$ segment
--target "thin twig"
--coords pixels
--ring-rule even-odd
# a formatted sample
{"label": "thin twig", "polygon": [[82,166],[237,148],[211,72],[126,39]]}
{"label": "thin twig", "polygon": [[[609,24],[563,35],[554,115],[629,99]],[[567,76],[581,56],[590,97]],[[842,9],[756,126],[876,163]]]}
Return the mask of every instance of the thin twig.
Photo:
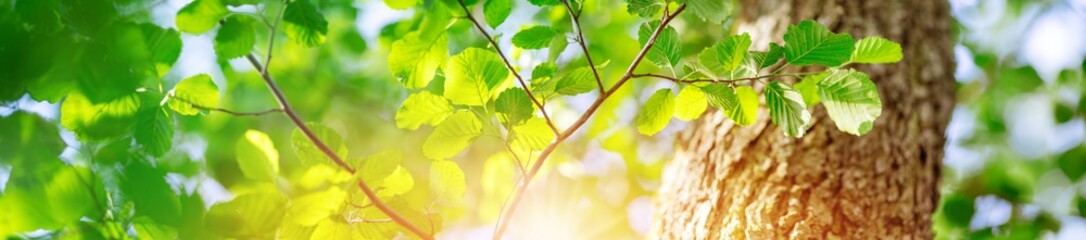
{"label": "thin twig", "polygon": [[577,34],[576,41],[584,53],[586,59],[588,64],[592,71],[598,86],[599,90],[601,93],[605,90],[602,81],[595,64],[592,59],[589,51],[586,44],[582,29],[581,28],[578,14],[576,14],[570,5],[568,0],[563,0],[562,2],[569,13],[571,17],[572,24]]}
{"label": "thin twig", "polygon": [[[277,100],[282,110],[300,130],[308,137],[311,142],[334,162],[349,173],[354,174],[356,170],[349,165],[344,161],[320,139],[314,133],[305,123],[289,104],[282,92],[272,79],[267,73],[266,68],[261,66],[257,59],[253,54],[248,54],[247,58],[254,67],[259,70],[264,81]],[[394,222],[415,234],[420,238],[429,240],[434,238],[431,235],[424,232],[419,229],[378,198],[377,194],[362,180],[359,180],[357,185],[376,207],[391,218]]]}
{"label": "thin twig", "polygon": [[608,90],[602,93],[576,122],[559,135],[557,136],[555,140],[542,151],[538,159],[520,182],[517,187],[509,205],[502,214],[506,222],[499,222],[493,238],[496,240],[500,239],[504,232],[526,190],[534,176],[539,172],[544,162],[555,150],[562,142],[574,134],[599,108],[606,99],[620,89],[627,81],[633,77],[633,72],[642,61],[657,39],[660,34],[671,21],[686,8],[686,4],[682,4],[671,14],[665,14],[660,24],[654,31],[647,43],[640,51],[621,78]]}
{"label": "thin twig", "polygon": [[236,116],[258,116],[266,114],[279,112],[283,112],[283,109],[279,108],[275,108],[261,111],[253,112],[241,112],[222,108],[214,107],[208,107],[200,105],[185,99],[175,97],[171,94],[167,96],[168,98],[180,101],[188,105],[193,108],[209,111],[215,111],[224,113]]}
{"label": "thin twig", "polygon": [[555,134],[559,134],[559,131],[538,99],[534,97],[533,93],[529,89],[525,81],[518,73],[514,67],[505,55],[498,44],[493,38],[475,18],[462,0],[458,0],[459,4],[465,13],[466,17],[485,38],[491,44],[510,72],[512,73],[535,106],[539,108],[548,125]]}
{"label": "thin twig", "polygon": [[264,63],[265,63],[265,67],[261,71],[261,75],[265,75],[267,74],[266,70],[270,67],[273,49],[275,36],[279,22],[280,22],[285,11],[287,7],[286,4],[290,4],[285,0],[283,2],[284,4],[280,10],[278,16],[275,18],[275,22],[271,26],[269,37],[269,41],[267,49],[266,56]]}

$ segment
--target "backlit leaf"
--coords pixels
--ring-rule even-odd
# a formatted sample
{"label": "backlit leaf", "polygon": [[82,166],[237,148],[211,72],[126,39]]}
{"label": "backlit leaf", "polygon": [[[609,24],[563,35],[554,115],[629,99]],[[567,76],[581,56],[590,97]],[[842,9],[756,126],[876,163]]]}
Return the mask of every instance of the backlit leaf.
{"label": "backlit leaf", "polygon": [[518,88],[509,88],[502,92],[497,99],[495,105],[495,109],[498,114],[498,118],[504,123],[512,125],[518,124],[532,117],[534,112],[535,108],[531,100],[527,95],[524,89]]}
{"label": "backlit leaf", "polygon": [[826,77],[817,83],[819,96],[829,115],[839,129],[848,133],[859,136],[867,133],[881,113],[882,106],[876,86],[864,73],[849,69],[849,70],[832,69]]}
{"label": "backlit leaf", "polygon": [[196,34],[201,34],[213,28],[218,22],[230,12],[220,0],[195,0],[184,7],[178,12],[174,22],[180,30],[187,33]]}
{"label": "backlit leaf", "polygon": [[489,26],[496,28],[503,23],[510,13],[513,7],[511,0],[487,0],[484,6],[484,17]]}
{"label": "backlit leaf", "polygon": [[[654,44],[646,55],[646,59],[658,66],[662,68],[671,68],[676,67],[681,57],[682,49],[682,44],[679,38],[678,32],[673,28],[668,26],[659,34]],[[659,25],[659,20],[643,23],[638,32],[638,40],[643,48],[650,39],[657,26]]]}
{"label": "backlit leaf", "polygon": [[[334,164],[334,162],[317,147],[300,129],[296,128],[292,133],[291,139],[293,148],[303,166],[311,166],[317,164]],[[347,156],[348,150],[344,144],[341,136],[332,129],[317,123],[307,123],[306,125],[327,147],[333,151],[340,157]]]}
{"label": "backlit leaf", "polygon": [[811,123],[811,114],[806,110],[806,106],[802,98],[801,94],[793,89],[785,83],[779,82],[770,82],[765,89],[765,94],[766,104],[770,111],[770,115],[773,122],[784,132],[785,136],[796,137],[802,137]]}
{"label": "backlit leaf", "polygon": [[433,198],[440,204],[453,206],[461,204],[466,188],[465,177],[463,172],[458,165],[454,162],[446,160],[439,160],[433,162],[430,168],[430,186]]}
{"label": "backlit leaf", "polygon": [[461,111],[454,114],[440,124],[427,139],[423,145],[423,151],[426,156],[431,159],[446,159],[455,155],[464,149],[482,133],[482,123],[472,113],[465,111]]}
{"label": "backlit leaf", "polygon": [[493,96],[493,90],[506,81],[509,73],[499,56],[494,52],[476,48],[469,48],[449,59],[445,66],[446,79],[444,85],[444,96],[449,99],[455,104],[473,106],[481,106],[487,103]]}
{"label": "backlit leaf", "polygon": [[231,59],[241,57],[250,53],[255,43],[256,34],[251,17],[244,15],[235,15],[227,17],[216,35],[214,42],[214,48],[217,56],[221,59]]}
{"label": "backlit leaf", "polygon": [[653,135],[666,127],[674,113],[674,108],[675,100],[669,89],[661,89],[657,91],[646,101],[637,117],[638,131],[643,134],[648,135]]}
{"label": "backlit leaf", "polygon": [[404,129],[413,130],[417,129],[423,124],[435,126],[445,120],[448,116],[452,115],[454,109],[444,97],[432,94],[428,91],[421,92],[412,94],[408,96],[396,113],[396,119],[397,127]]}
{"label": "backlit leaf", "polygon": [[434,77],[438,68],[445,62],[448,55],[448,41],[444,35],[439,35],[433,38],[426,38],[418,32],[413,32],[406,35],[392,44],[390,52],[388,56],[389,70],[406,88],[415,89],[426,87]]}
{"label": "backlit leaf", "polygon": [[289,2],[282,18],[284,25],[284,31],[288,37],[296,43],[306,46],[311,47],[317,46],[325,42],[328,31],[328,23],[320,12],[307,0],[297,0]]}
{"label": "backlit leaf", "polygon": [[308,194],[292,199],[290,208],[287,209],[285,218],[291,222],[303,226],[313,226],[332,215],[346,201],[347,193],[335,185],[325,190]]}
{"label": "backlit leaf", "polygon": [[675,117],[683,120],[690,121],[698,118],[706,110],[708,103],[706,96],[698,87],[689,86],[682,89],[676,98],[675,105]]}
{"label": "backlit leaf", "polygon": [[892,63],[900,61],[902,58],[902,50],[900,44],[884,38],[878,37],[867,37],[860,40],[855,43],[855,49],[852,53],[850,62],[859,63]]}
{"label": "backlit leaf", "polygon": [[206,74],[200,74],[185,79],[179,82],[170,93],[169,107],[180,114],[185,115],[196,115],[202,111],[193,105],[203,108],[215,108],[219,107],[219,93],[218,88],[212,80],[210,76]]}
{"label": "backlit leaf", "polygon": [[279,153],[270,137],[265,133],[251,129],[246,131],[242,137],[237,140],[235,147],[236,157],[240,169],[245,176],[251,179],[267,181],[272,180],[278,175],[279,169]]}
{"label": "backlit leaf", "polygon": [[558,34],[558,31],[548,26],[533,26],[533,27],[521,30],[512,37],[512,43],[519,48],[528,49],[541,49],[549,46],[554,36]]}
{"label": "backlit leaf", "polygon": [[555,139],[555,134],[548,126],[545,119],[539,118],[532,118],[527,120],[527,122],[521,125],[515,126],[512,129],[512,146],[523,149],[542,150]]}

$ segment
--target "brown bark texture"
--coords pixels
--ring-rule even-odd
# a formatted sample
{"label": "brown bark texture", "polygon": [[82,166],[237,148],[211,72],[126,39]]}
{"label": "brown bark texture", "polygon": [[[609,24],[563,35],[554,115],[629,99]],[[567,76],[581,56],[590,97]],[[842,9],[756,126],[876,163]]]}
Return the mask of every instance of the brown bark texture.
{"label": "brown bark texture", "polygon": [[868,36],[880,36],[902,43],[904,59],[897,64],[861,65],[855,67],[868,74],[878,87],[884,107],[871,132],[859,138],[838,130],[821,105],[811,108],[813,125],[802,138],[788,138],[769,119],[768,109],[762,108],[757,123],[746,127],[738,126],[717,111],[709,112],[678,136],[674,160],[664,169],[663,183],[655,200],[655,221],[650,238],[657,239],[932,239],[932,214],[938,203],[938,184],[945,140],[944,132],[955,102],[954,61],[949,5],[946,1],[906,0],[878,1],[856,0],[819,1],[799,0],[740,0],[737,31],[751,33],[756,48],[766,49],[770,41],[782,43],[781,37],[789,24],[808,19],[818,21],[836,32],[848,32],[858,39]]}

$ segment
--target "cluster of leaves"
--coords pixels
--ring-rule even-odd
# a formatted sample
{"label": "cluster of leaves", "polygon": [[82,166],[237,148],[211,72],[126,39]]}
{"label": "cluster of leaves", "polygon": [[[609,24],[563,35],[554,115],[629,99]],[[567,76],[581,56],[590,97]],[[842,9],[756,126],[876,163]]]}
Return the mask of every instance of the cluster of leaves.
{"label": "cluster of leaves", "polygon": [[[220,61],[247,56],[262,73],[253,54],[260,30],[266,28],[273,39],[278,29],[298,46],[315,47],[325,43],[329,29],[325,17],[311,1],[196,0],[183,7],[176,15],[176,30],[143,22],[139,16],[158,4],[141,1],[102,1],[34,0],[0,5],[0,61],[4,62],[2,102],[12,102],[27,94],[34,100],[60,102],[60,126],[74,134],[81,145],[88,146],[88,163],[67,163],[57,158],[65,146],[56,127],[40,117],[20,112],[3,119],[3,146],[0,164],[14,169],[0,199],[0,236],[45,229],[59,237],[120,239],[134,236],[151,239],[260,238],[274,236],[320,239],[362,238],[369,239],[391,238],[404,232],[379,205],[393,209],[401,217],[432,232],[440,229],[442,215],[455,215],[465,190],[464,175],[457,164],[447,161],[434,162],[430,168],[428,188],[416,188],[414,177],[401,164],[403,155],[395,150],[347,160],[349,169],[338,169],[312,140],[296,129],[291,144],[305,171],[290,187],[275,187],[280,175],[280,152],[268,133],[250,128],[233,142],[237,169],[258,188],[236,192],[233,200],[217,203],[207,209],[198,193],[184,186],[172,189],[166,175],[176,173],[171,166],[177,124],[183,117],[219,112],[236,115],[260,115],[285,111],[280,108],[259,113],[243,113],[220,108],[220,89],[208,74],[190,75],[170,86],[166,78],[182,49],[181,33],[199,35],[214,33],[214,50]],[[340,157],[348,156],[346,144],[337,133],[319,123],[307,126]],[[359,186],[368,182],[382,201],[376,204]],[[250,5],[259,11],[245,12]],[[429,202],[408,202],[428,198]],[[429,194],[415,189],[430,189]]]}
{"label": "cluster of leaves", "polygon": [[[675,89],[659,89],[644,103],[636,120],[640,133],[651,135],[663,130],[673,116],[685,120],[696,120],[710,104],[740,125],[751,125],[757,120],[759,105],[755,82],[764,82],[765,102],[772,120],[787,136],[800,137],[812,123],[807,108],[822,102],[840,130],[856,135],[868,133],[881,112],[881,103],[876,86],[866,74],[843,67],[855,63],[893,63],[903,58],[900,45],[884,38],[870,37],[856,41],[849,34],[834,33],[814,21],[805,21],[790,27],[784,36],[784,45],[771,44],[769,51],[749,51],[751,40],[748,34],[730,36],[688,60],[683,54],[678,30],[665,24],[675,17],[668,12],[680,12],[687,7],[700,18],[713,23],[721,23],[727,19],[732,8],[731,1],[662,1],[628,0],[627,10],[632,14],[645,17],[663,16],[663,20],[647,21],[638,29],[637,38],[646,52],[642,56],[662,69],[672,69],[671,74],[628,74],[615,85],[615,89],[631,77],[656,77],[671,80],[677,84]],[[584,51],[589,64],[582,66],[561,66],[554,55],[571,43],[586,44],[580,32],[566,33],[552,26],[538,25],[525,27],[510,38],[514,47],[527,50],[550,49],[551,57],[545,62],[534,66],[527,81],[523,78],[481,23],[472,16],[471,7],[476,1],[437,1],[419,7],[430,13],[415,29],[393,44],[388,60],[390,71],[411,92],[396,114],[397,127],[414,131],[424,125],[434,126],[433,131],[422,147],[426,157],[439,161],[453,158],[482,136],[493,137],[506,144],[508,153],[525,169],[530,163],[520,159],[535,159],[536,163],[546,160],[550,151],[581,126],[579,122],[563,132],[552,122],[544,108],[551,101],[563,96],[574,96],[597,91],[599,103],[614,91],[605,90],[598,72],[610,63],[593,64],[585,46]],[[449,55],[449,21],[459,13],[469,20],[494,49],[468,47],[455,54]],[[509,15],[509,1],[489,0],[483,7],[484,18],[490,27],[498,28]],[[819,73],[762,75],[763,69],[777,66],[782,61],[789,66],[820,66],[828,68]],[[564,5],[576,26],[580,1],[529,1],[539,7]],[[390,7],[398,9],[413,7],[415,3],[385,1]],[[801,77],[802,81],[794,86],[778,79],[786,77]],[[524,172],[526,183],[534,175],[533,171]],[[593,109],[580,118],[591,116]],[[638,58],[630,69],[637,66]]]}

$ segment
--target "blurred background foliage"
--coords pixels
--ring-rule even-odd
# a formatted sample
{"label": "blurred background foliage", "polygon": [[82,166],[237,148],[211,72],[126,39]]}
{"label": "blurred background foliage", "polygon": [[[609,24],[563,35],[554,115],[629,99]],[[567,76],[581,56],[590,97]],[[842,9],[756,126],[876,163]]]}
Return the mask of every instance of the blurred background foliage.
{"label": "blurred background foliage", "polygon": [[[184,78],[208,73],[220,91],[222,108],[240,111],[260,111],[278,107],[259,75],[243,58],[225,59],[217,57],[213,45],[216,29],[199,35],[177,32],[174,17],[189,0],[0,0],[0,151],[0,235],[12,238],[163,238],[204,239],[247,236],[259,220],[214,217],[212,206],[271,189],[282,191],[284,200],[273,196],[243,200],[271,202],[299,201],[302,197],[336,187],[338,170],[321,165],[304,167],[291,147],[292,123],[282,115],[236,116],[215,112],[195,116],[173,115],[172,150],[159,154],[134,143],[137,113],[112,113],[82,122],[62,123],[61,108],[79,94],[87,105],[135,101],[138,112],[156,111],[165,92]],[[992,238],[1021,239],[1086,236],[1086,185],[1082,179],[1086,169],[1086,93],[1086,61],[1086,0],[955,0],[950,2],[956,21],[959,103],[949,128],[940,206],[934,218],[939,239]],[[328,20],[327,41],[318,47],[305,47],[278,33],[269,71],[305,120],[322,123],[341,135],[349,151],[348,159],[361,159],[385,150],[403,151],[402,165],[414,179],[414,186],[393,205],[425,212],[430,201],[429,165],[420,148],[432,128],[414,131],[396,128],[395,111],[408,94],[389,72],[387,62],[390,44],[415,29],[427,13],[419,10],[392,10],[378,0],[309,0]],[[538,177],[511,229],[511,235],[542,239],[643,238],[651,223],[651,196],[659,184],[661,168],[670,155],[675,133],[687,123],[676,121],[654,137],[639,135],[631,124],[639,106],[657,88],[671,86],[671,82],[635,80],[605,103],[592,122],[562,146]],[[440,211],[440,238],[488,238],[504,201],[517,177],[516,166],[496,140],[484,138],[453,160],[463,169],[467,188],[462,207]],[[620,0],[586,0],[581,23],[596,63],[612,62],[600,72],[605,81],[615,81],[639,49],[635,30],[645,20],[626,13]],[[568,14],[561,8],[540,8],[515,0],[511,16],[497,30],[502,48],[510,52],[522,74],[548,59],[556,59],[561,67],[587,66],[576,47],[558,47],[561,51],[515,49],[509,43],[513,32],[534,25],[549,25],[566,33],[572,32]],[[235,144],[250,128],[267,133],[280,153],[279,179],[269,182],[247,179],[239,168]],[[707,24],[688,13],[673,23],[683,39],[685,55],[692,55],[732,32],[731,24]],[[588,94],[552,102],[548,107],[559,127],[570,125],[596,96]],[[487,45],[466,20],[456,19],[450,28],[450,52]],[[263,9],[281,9],[281,2],[226,0],[231,11],[268,15]],[[257,26],[255,54],[266,55],[270,31]],[[638,72],[657,71],[650,63]],[[352,187],[349,199],[361,199]],[[279,237],[294,236],[282,228]],[[148,41],[156,37],[174,41]]]}

